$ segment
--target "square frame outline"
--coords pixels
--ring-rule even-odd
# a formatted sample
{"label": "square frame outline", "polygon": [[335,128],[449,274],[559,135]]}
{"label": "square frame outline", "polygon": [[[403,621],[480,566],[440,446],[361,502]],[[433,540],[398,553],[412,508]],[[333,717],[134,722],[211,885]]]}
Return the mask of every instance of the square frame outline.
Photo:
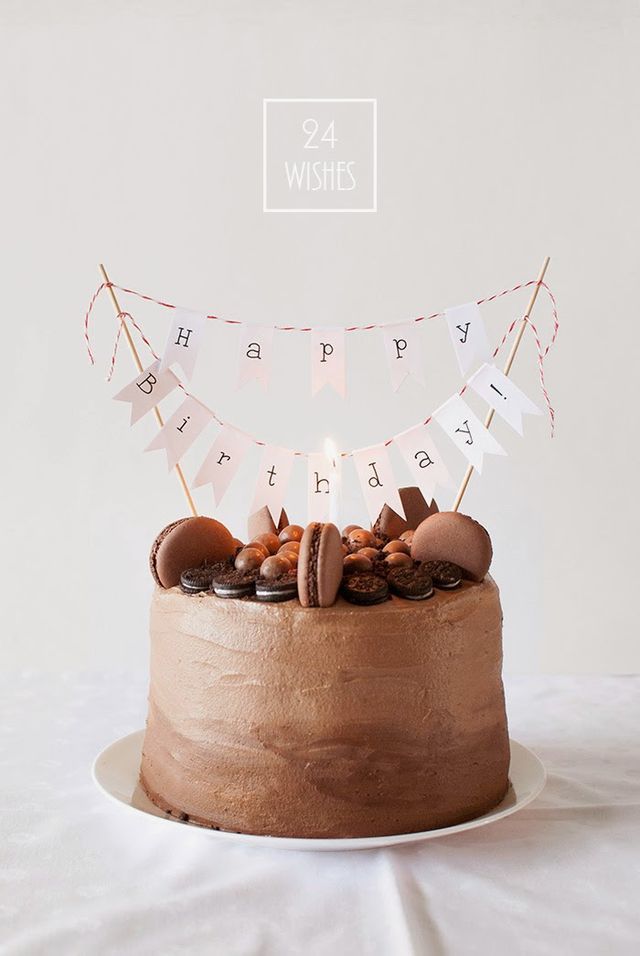
{"label": "square frame outline", "polygon": [[[377,154],[377,98],[306,98],[263,98],[263,213],[328,213],[339,212],[362,213],[377,213],[378,209]],[[267,106],[271,103],[368,103],[373,105],[373,206],[361,208],[281,208],[267,207]]]}

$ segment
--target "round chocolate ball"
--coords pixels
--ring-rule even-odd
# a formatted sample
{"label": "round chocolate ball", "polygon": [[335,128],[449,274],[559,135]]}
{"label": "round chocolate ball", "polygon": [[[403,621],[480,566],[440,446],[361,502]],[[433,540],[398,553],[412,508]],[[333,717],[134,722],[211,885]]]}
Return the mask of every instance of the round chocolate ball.
{"label": "round chocolate ball", "polygon": [[270,555],[276,555],[281,543],[277,535],[272,533],[264,533],[256,536],[255,541],[264,544]]}
{"label": "round chocolate ball", "polygon": [[380,554],[379,548],[371,547],[365,547],[360,549],[357,553],[362,555],[368,558],[372,561],[377,560]]}
{"label": "round chocolate ball", "polygon": [[266,559],[264,554],[261,549],[250,547],[244,547],[237,555],[235,559],[234,565],[237,570],[245,572],[259,568]]}
{"label": "round chocolate ball", "polygon": [[409,554],[402,552],[394,552],[387,554],[384,560],[386,564],[392,567],[413,567],[413,560]]}
{"label": "round chocolate ball", "polygon": [[391,541],[382,549],[385,554],[398,553],[410,554],[410,548],[407,543],[398,539],[396,539]]}
{"label": "round chocolate ball", "polygon": [[361,528],[350,531],[347,542],[352,550],[358,550],[364,547],[374,547],[376,542],[375,536],[371,532]]}
{"label": "round chocolate ball", "polygon": [[292,569],[296,569],[298,564],[299,557],[298,552],[291,549],[281,549],[276,556],[284,558],[290,565]]}
{"label": "round chocolate ball", "polygon": [[247,544],[243,547],[257,549],[263,553],[264,557],[268,557],[270,553],[268,549],[265,544],[261,542],[256,540],[252,540]]}
{"label": "round chocolate ball", "polygon": [[300,543],[297,541],[290,541],[282,544],[277,553],[283,553],[287,551],[292,552],[299,553],[300,549]]}
{"label": "round chocolate ball", "polygon": [[349,524],[343,529],[342,536],[348,538],[351,532],[355,530],[361,530],[361,526],[353,524]]}
{"label": "round chocolate ball", "polygon": [[408,530],[399,535],[399,540],[406,542],[410,546],[412,542],[414,535],[414,530]]}
{"label": "round chocolate ball", "polygon": [[279,533],[279,540],[281,544],[289,542],[300,542],[305,529],[298,525],[288,525]]}
{"label": "round chocolate ball", "polygon": [[276,554],[265,559],[260,568],[260,576],[269,580],[277,579],[287,572],[291,570],[291,564],[286,558],[280,555]]}
{"label": "round chocolate ball", "polygon": [[373,567],[372,561],[360,552],[358,552],[346,555],[343,562],[343,574],[348,575],[357,572],[362,572],[371,571]]}
{"label": "round chocolate ball", "polygon": [[234,553],[237,554],[244,547],[244,543],[239,539],[237,538],[233,538]]}
{"label": "round chocolate ball", "polygon": [[344,543],[343,542],[341,546],[343,555],[344,557],[350,553],[349,547]]}

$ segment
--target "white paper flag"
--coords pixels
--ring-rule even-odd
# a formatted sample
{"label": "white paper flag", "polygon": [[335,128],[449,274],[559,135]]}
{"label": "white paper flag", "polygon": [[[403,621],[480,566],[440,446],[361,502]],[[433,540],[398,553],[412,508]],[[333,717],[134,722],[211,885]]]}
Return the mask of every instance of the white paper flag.
{"label": "white paper flag", "polygon": [[459,395],[454,395],[438,409],[433,413],[433,417],[443,430],[479,473],[482,471],[483,457],[485,453],[489,454],[506,455],[504,450]]}
{"label": "white paper flag", "polygon": [[394,437],[394,441],[408,465],[413,477],[422,491],[428,503],[436,497],[436,486],[445,488],[451,486],[451,479],[447,468],[431,433],[432,429],[427,425],[422,424]]}
{"label": "white paper flag", "polygon": [[115,396],[113,400],[131,402],[131,426],[146,414],[165,397],[178,386],[179,380],[170,369],[159,370],[160,360],[156,360],[154,363],[137,375],[135,379],[131,382]]}
{"label": "white paper flag", "polygon": [[338,516],[340,481],[340,459],[337,455],[334,463],[327,455],[320,453],[309,453],[308,458],[307,487],[308,513],[308,521],[332,522],[337,524]]}
{"label": "white paper flag", "polygon": [[180,365],[185,375],[188,379],[192,377],[197,357],[202,341],[206,318],[204,314],[184,309],[175,309],[171,327],[160,366],[161,371],[176,363]]}
{"label": "white paper flag", "polygon": [[290,449],[267,445],[264,449],[261,457],[253,502],[248,514],[253,514],[264,506],[268,507],[275,524],[279,520],[294,460],[294,452]]}
{"label": "white paper flag", "polygon": [[224,495],[235,475],[252,442],[250,437],[228,425],[224,425],[210,449],[192,484],[197,487],[210,483],[212,487],[215,504],[219,505]]}
{"label": "white paper flag", "polygon": [[346,391],[345,358],[345,331],[343,327],[313,329],[311,335],[311,349],[312,395],[316,394],[327,384],[333,387],[344,398]]}
{"label": "white paper flag", "polygon": [[274,328],[268,326],[240,325],[239,329],[238,352],[238,388],[244,385],[247,381],[255,379],[260,381],[266,390],[268,386],[271,372],[273,338]]}
{"label": "white paper flag", "polygon": [[468,380],[468,384],[504,419],[521,435],[523,435],[522,414],[542,415],[541,410],[503,373],[492,365],[485,364]]}
{"label": "white paper flag", "polygon": [[420,330],[418,324],[414,322],[401,325],[388,326],[383,328],[383,335],[393,389],[396,391],[410,373],[422,384],[424,384]]}
{"label": "white paper flag", "polygon": [[404,511],[390,462],[386,446],[383,444],[353,451],[354,462],[371,522],[375,522],[385,503],[399,515],[404,517]]}
{"label": "white paper flag", "polygon": [[167,460],[169,471],[173,468],[212,419],[211,412],[193,397],[189,396],[169,419],[144,451],[163,449],[167,451]]}
{"label": "white paper flag", "polygon": [[485,328],[480,309],[476,302],[466,304],[445,310],[445,314],[449,330],[461,373],[466,376],[467,371],[473,366],[490,358],[490,349]]}

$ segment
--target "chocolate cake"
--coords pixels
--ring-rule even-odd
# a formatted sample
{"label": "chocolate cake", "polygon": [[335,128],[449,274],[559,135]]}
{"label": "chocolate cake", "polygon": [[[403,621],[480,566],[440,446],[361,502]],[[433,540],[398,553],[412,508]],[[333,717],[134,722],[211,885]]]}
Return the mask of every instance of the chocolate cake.
{"label": "chocolate cake", "polygon": [[[254,592],[238,598],[172,584],[154,566],[157,542],[152,550],[152,568],[158,584],[152,600],[149,711],[142,758],[141,784],[153,802],[169,814],[211,827],[245,833],[314,838],[372,836],[421,831],[456,824],[485,813],[501,801],[508,787],[509,746],[502,681],[502,618],[498,587],[487,573],[492,554],[485,529],[471,519],[455,513],[437,513],[420,522],[409,551],[370,532],[360,535],[371,565],[368,582],[340,587],[340,567],[354,546],[331,525],[281,530],[278,555],[296,554],[281,577],[284,600],[260,600]],[[279,544],[272,534],[252,541],[249,558],[226,544],[231,535],[217,522],[197,523],[198,562],[218,581],[240,567],[250,588],[247,564],[258,564],[253,577],[261,582],[259,567]],[[161,531],[163,566],[174,568],[185,548],[186,521]],[[363,590],[383,595],[377,603],[363,604],[356,595]],[[399,573],[398,553],[408,557]],[[449,562],[447,576],[435,562]],[[179,530],[174,554],[171,538]]]}

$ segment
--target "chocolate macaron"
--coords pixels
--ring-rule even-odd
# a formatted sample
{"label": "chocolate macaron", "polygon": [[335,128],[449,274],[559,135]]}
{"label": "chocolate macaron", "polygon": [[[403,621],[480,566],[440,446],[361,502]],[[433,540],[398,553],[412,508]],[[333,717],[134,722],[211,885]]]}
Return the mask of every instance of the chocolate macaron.
{"label": "chocolate macaron", "polygon": [[155,539],[150,556],[150,569],[155,580],[162,588],[170,588],[179,585],[182,572],[206,564],[211,564],[228,559],[234,554],[235,548],[232,536],[225,526],[211,518],[201,516],[181,519],[166,526]]}
{"label": "chocolate macaron", "polygon": [[307,526],[301,540],[297,572],[298,578],[298,591],[300,603],[305,607],[328,607],[334,603],[340,586],[343,570],[343,556],[341,536],[337,527],[330,523],[314,522]]}
{"label": "chocolate macaron", "polygon": [[492,547],[489,535],[482,525],[470,517],[456,512],[440,512],[432,515],[422,522],[416,530],[411,545],[411,555],[414,560],[422,562],[441,561],[451,562],[459,566],[468,578],[475,581],[482,581],[489,569],[492,558]]}

